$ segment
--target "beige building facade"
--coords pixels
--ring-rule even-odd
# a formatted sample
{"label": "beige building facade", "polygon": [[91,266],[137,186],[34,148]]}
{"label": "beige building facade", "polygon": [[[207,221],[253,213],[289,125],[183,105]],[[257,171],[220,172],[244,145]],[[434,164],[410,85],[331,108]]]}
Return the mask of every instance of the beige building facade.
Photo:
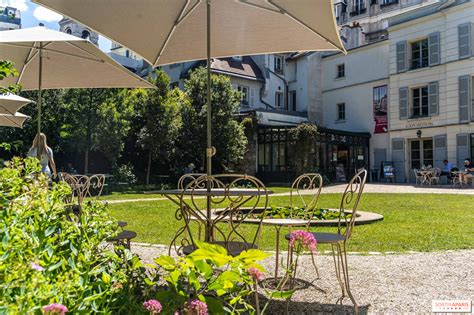
{"label": "beige building facade", "polygon": [[440,5],[432,5],[413,12],[395,17],[390,21],[389,68],[390,73],[389,84],[390,89],[389,100],[389,121],[391,158],[395,163],[397,182],[413,181],[413,170],[425,166],[431,165],[442,168],[444,159],[449,160],[454,166],[462,167],[464,159],[474,157],[474,111],[473,88],[474,66],[473,41],[474,5],[473,1],[448,1]]}

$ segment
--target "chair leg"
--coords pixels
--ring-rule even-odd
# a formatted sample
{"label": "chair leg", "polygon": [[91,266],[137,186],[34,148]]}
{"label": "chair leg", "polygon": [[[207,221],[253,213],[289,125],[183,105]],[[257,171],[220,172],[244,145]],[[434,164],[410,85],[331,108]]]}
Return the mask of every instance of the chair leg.
{"label": "chair leg", "polygon": [[346,245],[344,241],[342,248],[341,249],[341,244],[337,244],[338,251],[341,258],[343,274],[344,276],[345,288],[347,293],[351,300],[354,305],[354,311],[357,315],[358,313],[358,306],[351,292],[350,287],[348,269],[347,258],[346,249]]}
{"label": "chair leg", "polygon": [[332,251],[335,269],[336,277],[340,286],[342,292],[341,301],[345,296],[345,290],[344,285],[342,281],[341,274],[341,259],[338,250],[336,254],[335,247],[338,245],[332,244]]}
{"label": "chair leg", "polygon": [[275,265],[274,280],[276,284],[277,281],[279,268],[279,254],[280,250],[279,246],[280,236],[280,232],[281,226],[275,226],[276,232],[276,252],[275,254],[276,258]]}

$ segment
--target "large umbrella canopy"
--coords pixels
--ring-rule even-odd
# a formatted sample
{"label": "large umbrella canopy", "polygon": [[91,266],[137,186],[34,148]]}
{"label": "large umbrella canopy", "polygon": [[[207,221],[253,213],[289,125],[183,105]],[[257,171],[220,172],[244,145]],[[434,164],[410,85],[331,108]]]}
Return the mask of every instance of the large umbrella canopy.
{"label": "large umbrella canopy", "polygon": [[0,95],[0,114],[12,114],[16,113],[19,109],[27,104],[34,102],[30,100],[14,94],[9,93],[11,94],[4,94]]}
{"label": "large umbrella canopy", "polygon": [[42,27],[30,28],[0,32],[0,59],[11,60],[19,71],[19,76],[4,79],[5,84],[20,84],[24,90],[38,90],[38,134],[41,130],[41,111],[42,89],[77,88],[118,88],[131,87],[154,88],[152,84],[128,71],[93,44],[84,39]]}
{"label": "large umbrella canopy", "polygon": [[[204,59],[207,57],[206,35],[207,29],[207,0],[135,0],[131,1],[119,0],[32,0],[42,5],[56,11],[92,28],[102,34],[136,52],[153,65],[160,65],[184,61]],[[332,0],[213,0],[210,4],[212,8],[210,15],[211,43],[211,57],[219,57],[295,51],[336,50],[344,50],[334,18]]]}
{"label": "large umbrella canopy", "polygon": [[21,84],[23,90],[32,90],[39,89],[39,75],[40,47],[42,51],[42,70],[41,89],[73,88],[109,88],[138,87],[151,88],[155,86],[127,70],[87,40],[67,34],[42,27],[34,27],[0,32],[0,59],[10,60],[14,62],[14,66],[19,72],[19,76],[6,78],[2,80],[7,84]]}
{"label": "large umbrella canopy", "polygon": [[17,127],[22,128],[23,124],[23,123],[30,117],[20,113],[15,113],[14,115],[10,114],[0,114],[0,126],[11,127]]}

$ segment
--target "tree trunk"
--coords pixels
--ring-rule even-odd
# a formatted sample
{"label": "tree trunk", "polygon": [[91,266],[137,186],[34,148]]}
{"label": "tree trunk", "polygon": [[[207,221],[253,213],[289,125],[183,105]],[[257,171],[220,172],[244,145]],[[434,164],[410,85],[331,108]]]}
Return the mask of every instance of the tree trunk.
{"label": "tree trunk", "polygon": [[87,112],[86,131],[86,144],[85,153],[84,170],[84,174],[86,174],[90,171],[88,170],[89,164],[89,153],[91,145],[92,139],[92,124],[91,119],[92,121],[92,115],[91,110],[93,103],[93,91],[91,88],[89,95],[89,107]]}
{"label": "tree trunk", "polygon": [[146,179],[146,185],[149,185],[150,179],[151,167],[152,157],[152,153],[150,149],[148,159],[148,163]]}

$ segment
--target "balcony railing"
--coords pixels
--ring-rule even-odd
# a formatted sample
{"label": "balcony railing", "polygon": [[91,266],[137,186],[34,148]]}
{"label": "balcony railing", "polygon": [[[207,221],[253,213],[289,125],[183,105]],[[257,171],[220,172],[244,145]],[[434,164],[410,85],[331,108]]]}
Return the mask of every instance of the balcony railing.
{"label": "balcony railing", "polygon": [[429,62],[428,57],[423,57],[425,58],[421,58],[413,59],[409,60],[410,68],[410,70],[418,69],[422,68],[427,67],[429,66]]}

